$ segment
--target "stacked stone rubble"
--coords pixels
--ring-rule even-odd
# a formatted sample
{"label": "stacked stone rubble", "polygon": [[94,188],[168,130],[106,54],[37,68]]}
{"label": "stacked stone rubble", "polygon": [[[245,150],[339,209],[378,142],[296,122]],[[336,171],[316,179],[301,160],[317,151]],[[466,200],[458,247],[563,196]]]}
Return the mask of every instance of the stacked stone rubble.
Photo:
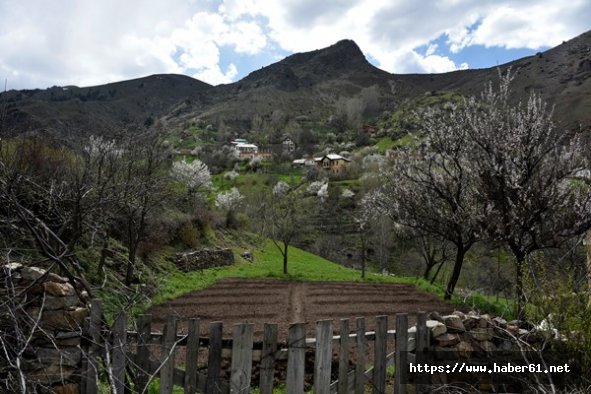
{"label": "stacked stone rubble", "polygon": [[[61,394],[79,392],[80,368],[83,354],[81,347],[82,329],[83,323],[89,312],[87,305],[87,294],[80,288],[76,289],[66,278],[40,268],[26,266],[14,263],[0,265],[0,299],[0,332],[15,353],[22,349],[21,367],[31,392],[51,392]],[[15,360],[11,360],[4,365],[6,376],[16,376]]]}
{"label": "stacked stone rubble", "polygon": [[[551,330],[543,330],[527,323],[515,320],[509,321],[499,317],[493,317],[487,314],[480,315],[474,312],[465,313],[456,311],[449,315],[442,316],[436,312],[429,314],[427,325],[430,337],[430,346],[428,350],[469,364],[479,359],[495,360],[496,356],[513,352],[518,358],[523,348],[534,349],[542,349],[547,342],[556,338],[556,332]],[[411,352],[415,351],[415,340],[416,326],[409,329],[409,348]],[[435,374],[431,379],[431,383],[447,383],[446,374]],[[480,390],[485,391],[490,387],[487,382],[488,378],[486,374],[478,379]]]}
{"label": "stacked stone rubble", "polygon": [[188,272],[230,265],[234,263],[234,256],[232,250],[228,248],[205,248],[186,253],[177,254],[175,258],[175,264],[181,271]]}

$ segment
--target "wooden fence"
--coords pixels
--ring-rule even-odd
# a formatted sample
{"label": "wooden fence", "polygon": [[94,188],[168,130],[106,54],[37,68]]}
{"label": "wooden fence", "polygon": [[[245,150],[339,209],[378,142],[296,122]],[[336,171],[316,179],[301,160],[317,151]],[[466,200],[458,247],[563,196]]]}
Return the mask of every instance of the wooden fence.
{"label": "wooden fence", "polygon": [[[93,300],[87,330],[87,354],[81,380],[81,394],[98,394],[99,376],[108,383],[111,393],[147,393],[150,382],[159,377],[161,394],[171,394],[174,386],[182,387],[185,393],[249,393],[251,388],[258,386],[261,394],[273,393],[276,366],[287,359],[287,370],[284,385],[288,394],[304,393],[305,382],[306,352],[313,352],[313,393],[364,393],[369,386],[373,394],[386,393],[388,366],[404,366],[415,355],[408,353],[408,314],[396,314],[396,330],[388,330],[388,316],[376,316],[374,332],[366,331],[365,318],[357,318],[353,329],[347,319],[339,320],[339,336],[333,335],[333,320],[317,320],[315,338],[306,338],[306,326],[303,322],[289,325],[287,342],[279,342],[277,324],[265,323],[262,341],[254,341],[253,324],[235,324],[231,340],[222,338],[222,322],[209,323],[209,337],[200,336],[200,319],[189,319],[187,334],[177,334],[177,317],[169,316],[161,334],[152,332],[152,315],[140,315],[137,322],[137,331],[127,331],[128,319],[126,314],[121,314],[110,328],[101,327],[101,300]],[[418,316],[413,348],[425,351],[429,342],[425,313]],[[407,368],[395,368],[393,393],[406,393],[404,372]],[[221,379],[223,354],[232,351],[229,379]],[[260,363],[258,382],[252,382],[253,355],[256,351]],[[201,350],[207,354],[207,374],[198,371],[198,359]],[[184,347],[184,370],[175,366],[175,353]],[[373,341],[373,366],[366,370],[368,348]],[[333,349],[338,350],[338,370],[333,370]],[[387,349],[395,344],[395,351],[388,354]],[[339,376],[336,380],[330,381],[333,375]],[[356,356],[350,361],[351,352]]]}

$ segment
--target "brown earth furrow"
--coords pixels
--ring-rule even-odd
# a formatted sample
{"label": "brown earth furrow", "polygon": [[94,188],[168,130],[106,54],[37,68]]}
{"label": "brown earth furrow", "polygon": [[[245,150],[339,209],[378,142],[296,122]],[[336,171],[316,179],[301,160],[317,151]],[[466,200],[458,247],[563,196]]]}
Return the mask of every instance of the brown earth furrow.
{"label": "brown earth furrow", "polygon": [[[455,307],[440,300],[435,296],[406,284],[385,284],[350,282],[292,282],[269,279],[255,279],[224,279],[211,288],[191,293],[152,308],[147,313],[152,313],[155,329],[160,329],[169,314],[178,316],[180,328],[185,327],[188,318],[201,318],[201,332],[206,335],[211,321],[222,321],[224,325],[224,336],[231,335],[233,325],[239,323],[254,323],[256,336],[259,340],[265,323],[276,323],[279,327],[279,339],[285,341],[289,324],[295,322],[307,322],[306,331],[310,337],[314,334],[315,321],[323,319],[334,319],[366,317],[367,330],[373,330],[376,315],[389,315],[391,324],[395,324],[394,314],[402,312],[409,313],[409,321],[414,323],[414,313],[421,311],[447,313],[452,311]],[[336,331],[338,324],[335,320],[334,326]]]}

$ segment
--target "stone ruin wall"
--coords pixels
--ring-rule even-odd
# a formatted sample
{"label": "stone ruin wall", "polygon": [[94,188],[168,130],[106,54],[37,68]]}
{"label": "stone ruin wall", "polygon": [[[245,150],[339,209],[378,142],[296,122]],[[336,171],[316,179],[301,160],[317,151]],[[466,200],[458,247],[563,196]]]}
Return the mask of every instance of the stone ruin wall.
{"label": "stone ruin wall", "polygon": [[0,356],[0,379],[18,378],[15,352],[23,350],[21,360],[21,369],[24,374],[28,392],[67,394],[75,394],[80,392],[79,386],[83,353],[81,346],[84,320],[89,314],[86,292],[80,287],[76,288],[65,278],[40,268],[30,267],[15,263],[0,265],[0,334],[13,352],[9,361]]}
{"label": "stone ruin wall", "polygon": [[205,248],[186,253],[177,254],[174,261],[176,266],[183,272],[188,272],[201,270],[211,268],[232,265],[234,262],[234,256],[232,250],[228,248]]}

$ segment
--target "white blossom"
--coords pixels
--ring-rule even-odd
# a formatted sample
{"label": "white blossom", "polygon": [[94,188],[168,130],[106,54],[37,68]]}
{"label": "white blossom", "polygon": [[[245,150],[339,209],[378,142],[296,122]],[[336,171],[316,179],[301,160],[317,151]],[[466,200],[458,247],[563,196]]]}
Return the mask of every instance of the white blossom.
{"label": "white blossom", "polygon": [[89,144],[84,147],[84,151],[94,160],[102,156],[120,157],[122,154],[122,150],[117,148],[115,140],[108,141],[103,139],[101,136],[97,136],[91,135],[89,139]]}
{"label": "white blossom", "polygon": [[355,194],[354,192],[347,188],[346,188],[342,191],[341,196],[341,197],[346,198],[352,198]]}
{"label": "white blossom", "polygon": [[290,188],[289,184],[283,181],[279,181],[273,188],[273,195],[278,196],[283,196],[287,194]]}
{"label": "white blossom", "polygon": [[320,188],[317,193],[317,195],[321,200],[323,202],[327,199],[329,195],[328,190],[328,183],[324,183]]}
{"label": "white blossom", "polygon": [[183,160],[184,161],[178,161],[173,164],[171,172],[172,177],[182,182],[191,190],[196,190],[204,185],[206,187],[211,185],[211,177],[210,172],[206,164],[197,159],[189,163]]}
{"label": "white blossom", "polygon": [[229,171],[224,174],[224,178],[227,179],[232,180],[236,179],[239,175],[239,174],[237,171],[233,170],[230,171]]}
{"label": "white blossom", "polygon": [[228,191],[220,193],[217,195],[215,204],[218,208],[229,211],[236,208],[244,198],[238,190],[237,188],[233,187]]}

